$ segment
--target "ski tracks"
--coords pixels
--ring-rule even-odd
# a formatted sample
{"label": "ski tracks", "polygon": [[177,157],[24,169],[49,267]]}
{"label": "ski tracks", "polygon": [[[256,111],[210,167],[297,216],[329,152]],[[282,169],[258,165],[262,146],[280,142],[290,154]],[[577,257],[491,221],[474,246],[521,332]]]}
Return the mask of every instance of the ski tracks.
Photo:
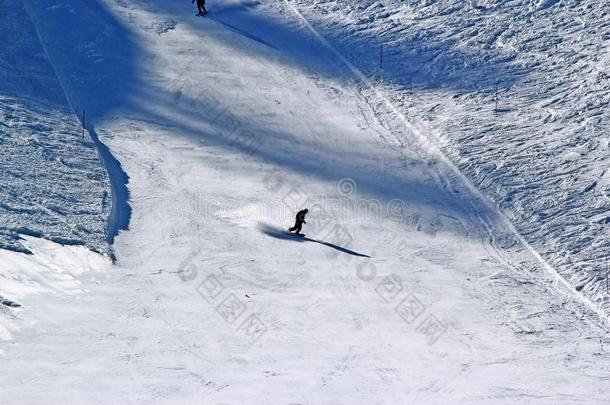
{"label": "ski tracks", "polygon": [[[309,31],[349,69],[352,73],[377,100],[389,110],[387,113],[380,112],[372,102],[370,96],[365,96],[360,92],[364,99],[373,111],[376,118],[392,134],[399,145],[404,146],[405,142],[396,132],[383,123],[382,115],[388,115],[398,118],[404,126],[403,136],[408,137],[408,144],[413,145],[412,149],[426,162],[434,164],[439,162],[462,184],[467,188],[470,193],[480,201],[489,212],[493,213],[515,238],[555,280],[557,289],[583,305],[598,316],[606,329],[610,322],[610,318],[588,298],[576,292],[572,286],[520,235],[514,226],[497,206],[484,195],[474,185],[443,152],[435,140],[423,134],[416,124],[409,121],[404,115],[370,79],[356,67],[310,23],[294,4],[287,0],[283,0],[287,7],[303,25]],[[485,234],[497,258],[508,267],[518,271],[518,267],[512,263],[505,250],[499,246],[494,235],[498,231],[494,230],[490,220],[484,218],[480,215],[481,209],[469,199],[470,214],[479,220],[482,226]],[[439,176],[440,184],[444,189],[453,194],[452,183],[448,177],[438,165],[434,171]]]}

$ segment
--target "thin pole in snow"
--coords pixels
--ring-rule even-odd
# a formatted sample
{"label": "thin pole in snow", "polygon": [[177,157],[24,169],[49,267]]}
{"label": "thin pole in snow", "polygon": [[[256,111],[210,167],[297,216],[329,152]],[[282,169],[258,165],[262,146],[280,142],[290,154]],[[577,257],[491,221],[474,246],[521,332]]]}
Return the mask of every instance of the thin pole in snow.
{"label": "thin pole in snow", "polygon": [[608,292],[609,288],[610,289],[608,285],[608,277],[610,274],[608,274],[608,259],[606,256],[606,295],[610,294]]}
{"label": "thin pole in snow", "polygon": [[498,110],[498,87],[499,87],[498,83],[496,83],[495,90],[495,103],[494,114],[497,114]]}
{"label": "thin pole in snow", "polygon": [[83,108],[82,115],[82,135],[83,141],[85,138],[85,111]]}

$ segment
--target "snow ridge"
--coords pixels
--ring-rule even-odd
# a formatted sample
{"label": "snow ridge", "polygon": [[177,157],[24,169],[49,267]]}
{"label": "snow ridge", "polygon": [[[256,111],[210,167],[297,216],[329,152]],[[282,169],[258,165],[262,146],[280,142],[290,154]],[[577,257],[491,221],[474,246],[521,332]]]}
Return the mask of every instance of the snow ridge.
{"label": "snow ridge", "polygon": [[[4,63],[0,65],[0,168],[1,177],[0,198],[0,248],[30,253],[20,240],[20,234],[42,237],[64,244],[81,244],[100,252],[107,252],[106,231],[106,220],[109,210],[109,190],[107,178],[98,158],[93,143],[86,137],[67,100],[34,26],[22,2],[10,0],[0,4],[1,25],[0,47]],[[32,51],[24,54],[23,48]]]}

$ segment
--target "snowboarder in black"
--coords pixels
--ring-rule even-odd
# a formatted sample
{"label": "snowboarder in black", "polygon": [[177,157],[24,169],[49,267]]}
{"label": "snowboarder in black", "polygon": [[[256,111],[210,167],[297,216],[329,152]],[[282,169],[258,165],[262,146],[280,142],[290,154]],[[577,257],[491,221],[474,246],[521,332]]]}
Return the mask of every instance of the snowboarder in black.
{"label": "snowboarder in black", "polygon": [[[205,0],[197,0],[197,5],[199,13],[196,15],[201,16],[207,14],[207,11],[205,7]],[[192,0],[192,3],[195,3],[195,0]]]}
{"label": "snowboarder in black", "polygon": [[297,231],[294,233],[297,235],[301,235],[301,233],[300,232],[303,224],[306,224],[305,217],[305,216],[308,212],[308,211],[307,207],[297,213],[296,216],[295,221],[295,225],[287,230],[289,230],[289,232]]}

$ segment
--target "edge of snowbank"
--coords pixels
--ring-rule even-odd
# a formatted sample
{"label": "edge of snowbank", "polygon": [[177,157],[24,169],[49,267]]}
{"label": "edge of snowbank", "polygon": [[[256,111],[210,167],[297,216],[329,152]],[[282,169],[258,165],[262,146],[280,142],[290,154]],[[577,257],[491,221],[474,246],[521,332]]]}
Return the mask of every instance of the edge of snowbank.
{"label": "edge of snowbank", "polygon": [[24,4],[24,9],[34,28],[42,48],[58,82],[70,106],[74,112],[76,119],[80,121],[85,127],[86,131],[94,144],[101,163],[107,173],[111,191],[111,208],[108,216],[106,238],[109,245],[109,249],[108,253],[113,263],[115,262],[116,258],[112,249],[113,242],[119,231],[128,229],[131,213],[131,209],[129,205],[129,191],[127,187],[129,177],[123,170],[121,164],[112,154],[110,150],[99,138],[91,125],[86,125],[81,121],[85,117],[79,117],[78,112],[74,105],[73,101],[66,89],[64,82],[59,75],[54,63],[49,53],[45,42],[33,18],[27,0]]}
{"label": "edge of snowbank", "polygon": [[[129,204],[130,195],[127,185],[129,182],[129,177],[123,169],[121,164],[114,156],[108,147],[99,138],[92,126],[86,126],[87,131],[95,146],[102,165],[108,174],[111,190],[111,197],[112,205],[109,213],[107,227],[107,241],[111,246],[114,242],[114,238],[118,235],[119,231],[128,229],[131,215],[131,208]],[[110,255],[114,263],[116,258],[111,250]]]}

